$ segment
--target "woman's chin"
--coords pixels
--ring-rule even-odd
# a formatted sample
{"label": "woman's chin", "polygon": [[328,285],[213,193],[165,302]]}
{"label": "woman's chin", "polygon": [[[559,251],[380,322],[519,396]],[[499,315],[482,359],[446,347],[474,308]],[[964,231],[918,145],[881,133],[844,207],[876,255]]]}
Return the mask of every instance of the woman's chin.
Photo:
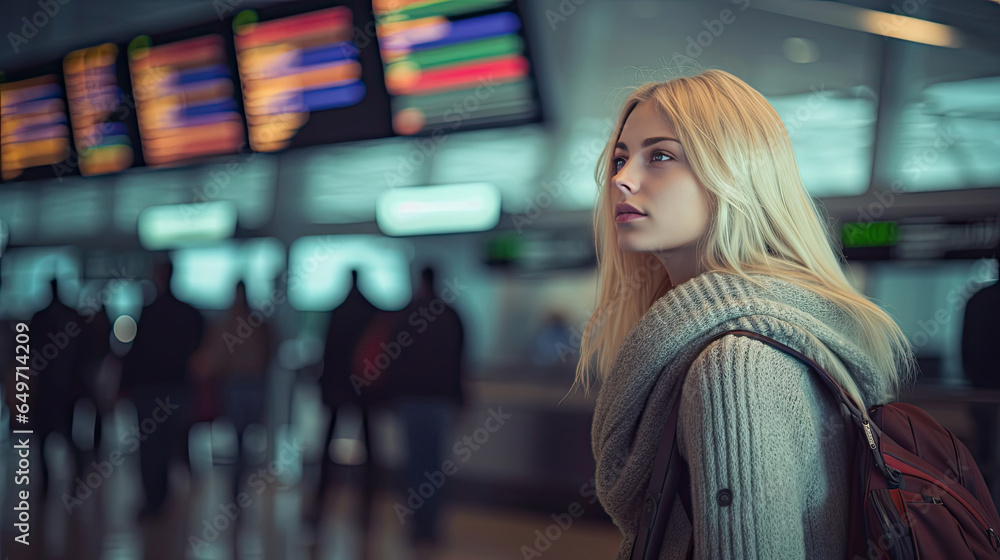
{"label": "woman's chin", "polygon": [[648,250],[642,245],[634,240],[629,239],[626,237],[619,235],[618,240],[618,246],[621,251],[626,252],[643,252]]}

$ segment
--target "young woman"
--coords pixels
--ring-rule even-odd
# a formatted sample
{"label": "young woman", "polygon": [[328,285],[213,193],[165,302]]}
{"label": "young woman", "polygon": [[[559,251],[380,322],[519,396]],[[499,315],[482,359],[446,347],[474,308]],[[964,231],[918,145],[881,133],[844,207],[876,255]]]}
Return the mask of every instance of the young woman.
{"label": "young woman", "polygon": [[601,280],[597,307],[585,329],[576,379],[587,391],[595,377],[602,381],[592,427],[597,496],[625,537],[617,558],[629,557],[661,433],[674,397],[681,391],[677,442],[690,471],[692,522],[678,499],[674,502],[661,559],[684,558],[691,544],[696,558],[767,559],[838,559],[846,557],[848,490],[848,430],[853,429],[816,375],[795,359],[757,340],[727,335],[706,346],[712,334],[741,328],[770,336],[813,358],[866,408],[892,400],[916,371],[909,343],[892,318],[852,287],[843,273],[830,233],[803,187],[787,131],[772,106],[754,89],[725,71],[707,70],[693,76],[642,85],[628,97],[596,170],[600,193],[594,217]]}

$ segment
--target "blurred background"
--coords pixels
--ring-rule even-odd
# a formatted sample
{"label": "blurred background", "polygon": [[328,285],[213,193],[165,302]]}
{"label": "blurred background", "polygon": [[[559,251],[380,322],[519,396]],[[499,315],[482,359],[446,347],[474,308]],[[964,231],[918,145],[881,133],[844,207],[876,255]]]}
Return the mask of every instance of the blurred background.
{"label": "blurred background", "polygon": [[701,68],[724,68],[760,91],[777,108],[791,136],[806,189],[818,199],[843,247],[852,281],[896,318],[918,352],[922,377],[908,400],[924,406],[973,450],[995,495],[1000,494],[1000,463],[995,457],[1000,371],[992,352],[1000,319],[996,256],[1000,222],[1000,3],[989,0],[822,1],[498,0],[255,1],[247,0],[6,0],[0,11],[0,266],[0,370],[3,380],[0,480],[2,557],[42,559],[611,558],[621,538],[594,498],[589,430],[594,396],[570,391],[581,331],[594,306],[597,281],[591,218],[597,192],[593,169],[621,103],[633,86]]}

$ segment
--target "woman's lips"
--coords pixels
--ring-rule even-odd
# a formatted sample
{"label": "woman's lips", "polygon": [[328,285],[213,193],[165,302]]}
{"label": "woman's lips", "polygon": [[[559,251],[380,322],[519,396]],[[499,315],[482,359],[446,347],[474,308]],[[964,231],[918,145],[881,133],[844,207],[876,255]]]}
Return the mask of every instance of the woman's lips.
{"label": "woman's lips", "polygon": [[619,223],[629,222],[647,217],[646,215],[635,213],[621,213],[616,216],[616,222]]}

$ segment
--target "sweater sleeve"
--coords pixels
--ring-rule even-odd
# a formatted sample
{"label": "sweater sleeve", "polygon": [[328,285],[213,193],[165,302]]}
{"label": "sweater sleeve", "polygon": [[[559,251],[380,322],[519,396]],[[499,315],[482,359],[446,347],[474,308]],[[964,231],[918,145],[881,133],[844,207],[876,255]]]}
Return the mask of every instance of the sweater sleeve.
{"label": "sweater sleeve", "polygon": [[695,558],[759,560],[805,559],[808,536],[804,516],[808,491],[802,455],[803,447],[810,447],[796,427],[799,420],[811,416],[800,387],[807,368],[792,358],[758,341],[738,336],[727,336],[709,345],[692,365],[684,384],[679,414],[678,445],[689,466],[691,480]]}

